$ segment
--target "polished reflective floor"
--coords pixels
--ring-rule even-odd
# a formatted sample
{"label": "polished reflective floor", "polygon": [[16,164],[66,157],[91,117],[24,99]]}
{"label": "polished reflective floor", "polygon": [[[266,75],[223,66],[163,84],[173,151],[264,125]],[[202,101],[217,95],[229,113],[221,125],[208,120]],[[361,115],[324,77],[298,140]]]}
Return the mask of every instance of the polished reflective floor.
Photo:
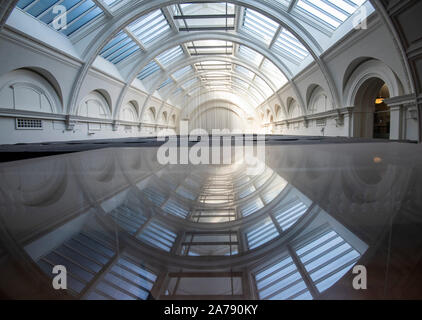
{"label": "polished reflective floor", "polygon": [[[161,165],[157,160],[157,147],[111,148],[0,164],[1,245],[0,250],[0,294],[7,298],[76,299],[274,299],[345,299],[422,298],[422,148],[418,145],[402,143],[359,143],[327,144],[316,142],[305,145],[280,145],[270,142],[265,149],[265,157],[252,165],[240,158],[227,165]],[[54,290],[54,266],[66,266],[68,290]],[[367,270],[367,290],[356,290],[353,269],[361,265]]]}

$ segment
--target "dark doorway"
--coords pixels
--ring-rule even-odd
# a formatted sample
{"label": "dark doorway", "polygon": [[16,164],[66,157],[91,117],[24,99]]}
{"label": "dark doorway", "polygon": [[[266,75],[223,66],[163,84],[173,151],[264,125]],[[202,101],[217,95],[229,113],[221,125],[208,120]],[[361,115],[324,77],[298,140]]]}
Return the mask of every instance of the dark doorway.
{"label": "dark doorway", "polygon": [[375,102],[374,125],[373,138],[378,139],[390,139],[390,108],[384,103],[384,99],[389,98],[389,93],[388,89],[385,84],[381,89],[379,94]]}

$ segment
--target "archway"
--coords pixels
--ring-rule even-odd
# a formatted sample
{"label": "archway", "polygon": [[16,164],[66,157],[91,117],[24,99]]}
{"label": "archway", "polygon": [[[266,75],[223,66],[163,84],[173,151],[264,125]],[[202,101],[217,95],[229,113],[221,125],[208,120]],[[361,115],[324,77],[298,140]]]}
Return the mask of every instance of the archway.
{"label": "archway", "polygon": [[390,139],[390,108],[384,103],[384,99],[390,98],[390,91],[385,82],[379,78],[373,77],[364,81],[357,92],[354,105],[355,107],[353,119],[353,136],[363,138]]}

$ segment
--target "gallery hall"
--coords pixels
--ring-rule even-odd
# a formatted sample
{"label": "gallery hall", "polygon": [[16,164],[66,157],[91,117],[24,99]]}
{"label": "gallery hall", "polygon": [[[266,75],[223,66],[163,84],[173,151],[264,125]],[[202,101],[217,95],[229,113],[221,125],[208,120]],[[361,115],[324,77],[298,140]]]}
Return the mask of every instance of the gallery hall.
{"label": "gallery hall", "polygon": [[422,299],[422,1],[408,0],[143,0],[1,0],[0,5],[0,300],[235,300],[381,300]]}

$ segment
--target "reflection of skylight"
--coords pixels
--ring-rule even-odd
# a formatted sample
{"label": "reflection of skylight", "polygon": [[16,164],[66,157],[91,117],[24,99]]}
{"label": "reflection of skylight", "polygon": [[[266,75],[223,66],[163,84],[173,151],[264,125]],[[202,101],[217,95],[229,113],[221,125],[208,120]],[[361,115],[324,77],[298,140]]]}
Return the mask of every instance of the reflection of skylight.
{"label": "reflection of skylight", "polygon": [[334,284],[349,270],[350,270],[360,257],[360,253],[356,250],[334,231],[328,229],[328,230],[316,237],[312,237],[312,241],[304,241],[305,245],[297,249],[296,253],[303,264],[310,277],[315,284],[319,292],[323,292]]}
{"label": "reflection of skylight", "polygon": [[246,233],[247,240],[249,249],[253,249],[259,247],[273,239],[280,235],[279,234],[274,224],[270,219],[266,219],[265,221],[260,223],[259,225],[255,225],[250,231]]}

